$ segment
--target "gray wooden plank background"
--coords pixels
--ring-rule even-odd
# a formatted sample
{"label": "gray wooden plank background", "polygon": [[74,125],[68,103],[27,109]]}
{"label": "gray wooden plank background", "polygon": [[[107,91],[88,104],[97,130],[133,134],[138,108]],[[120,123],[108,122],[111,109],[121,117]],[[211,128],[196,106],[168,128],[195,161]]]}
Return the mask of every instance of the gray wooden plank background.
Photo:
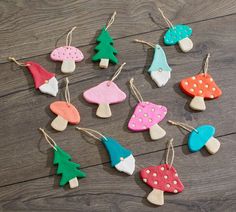
{"label": "gray wooden plank background", "polygon": [[[183,193],[176,195],[166,195],[166,205],[157,209],[162,211],[236,211],[235,192],[236,184],[235,169],[236,99],[235,61],[236,42],[235,38],[236,4],[235,0],[211,0],[207,1],[197,0],[185,0],[111,1],[105,0],[81,1],[36,1],[1,1],[0,8],[0,103],[0,208],[7,211],[20,210],[36,211],[40,209],[50,211],[136,211],[153,211],[157,208],[149,204],[145,198],[150,190],[139,178],[138,169],[153,164],[159,164],[165,151],[167,138],[175,137],[174,143],[176,152],[175,165],[182,178],[186,188]],[[82,118],[80,126],[93,128],[117,139],[124,145],[132,150],[137,158],[137,166],[135,176],[128,177],[110,168],[108,156],[102,144],[82,135],[71,126],[63,133],[57,133],[50,128],[50,123],[54,116],[47,107],[55,98],[43,95],[34,89],[33,81],[27,70],[7,61],[7,56],[13,56],[24,61],[34,60],[56,74],[60,84],[60,94],[56,99],[63,99],[64,81],[65,75],[60,73],[60,64],[50,61],[49,54],[55,46],[63,45],[65,41],[65,33],[73,26],[78,26],[73,35],[73,44],[81,49],[85,55],[85,60],[77,66],[75,73],[69,77],[72,102],[78,107]],[[115,9],[119,13],[110,31],[115,40],[115,45],[119,52],[118,59],[127,64],[116,82],[129,95],[126,102],[111,106],[113,116],[108,120],[95,118],[96,105],[87,104],[82,97],[82,92],[88,88],[111,77],[118,66],[110,66],[108,70],[101,70],[91,61],[96,36]],[[150,141],[148,133],[132,133],[127,128],[127,123],[137,102],[130,93],[127,81],[133,77],[145,100],[168,106],[168,116],[160,125],[169,132],[166,138],[154,142]],[[188,106],[190,99],[179,90],[178,83],[182,78],[198,73],[202,68],[203,60],[209,51],[211,54],[209,71],[223,91],[222,97],[213,101],[207,101],[207,111],[199,113],[191,111]],[[60,146],[70,153],[74,160],[80,163],[83,169],[88,173],[88,177],[82,180],[78,189],[58,188],[58,177],[52,164],[52,151],[38,131],[38,127],[45,127]],[[216,136],[222,141],[222,148],[218,154],[210,157],[205,150],[194,154],[189,154],[186,145],[188,133],[166,123],[168,119],[183,121],[193,126],[209,123],[217,127]],[[162,38],[166,26],[158,11],[158,7],[162,8],[167,16],[175,23],[189,23],[193,30],[194,49],[186,54],[180,52],[178,48],[163,46]],[[145,40],[155,43],[159,42],[163,47],[173,70],[171,79],[164,88],[158,89],[146,72],[152,60],[153,50],[146,46],[132,42],[136,38]]]}

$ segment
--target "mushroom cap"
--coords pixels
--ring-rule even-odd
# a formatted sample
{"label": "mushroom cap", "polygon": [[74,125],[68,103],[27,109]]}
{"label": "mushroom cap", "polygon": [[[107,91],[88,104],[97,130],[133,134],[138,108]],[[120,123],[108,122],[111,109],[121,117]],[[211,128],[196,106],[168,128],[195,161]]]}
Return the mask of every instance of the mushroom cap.
{"label": "mushroom cap", "polygon": [[78,124],[80,121],[80,115],[77,109],[70,103],[68,103],[64,101],[57,101],[50,104],[50,108],[52,112],[60,116],[66,120],[71,124]]}
{"label": "mushroom cap", "polygon": [[62,61],[67,59],[68,60],[74,60],[75,62],[79,62],[83,60],[84,56],[82,52],[77,48],[72,46],[62,46],[64,47],[59,47],[53,50],[50,55],[51,59],[55,61]]}
{"label": "mushroom cap", "polygon": [[112,104],[121,102],[125,100],[126,99],[126,95],[114,82],[110,81],[104,81],[96,86],[89,89],[84,92],[83,95],[86,101],[90,102],[91,103],[100,104],[105,103]]}
{"label": "mushroom cap", "polygon": [[215,128],[211,125],[201,125],[196,128],[197,132],[193,130],[189,135],[188,142],[188,146],[191,152],[195,152],[200,150],[201,148],[205,146],[206,142],[213,136],[214,136],[215,132]]}
{"label": "mushroom cap", "polygon": [[144,182],[154,189],[157,189],[161,190],[165,192],[178,193],[183,191],[184,190],[184,186],[180,180],[177,173],[175,168],[172,165],[170,168],[169,164],[161,164],[163,165],[155,166],[150,166],[141,170],[140,172],[140,176]]}
{"label": "mushroom cap", "polygon": [[179,24],[174,26],[167,31],[164,36],[164,41],[165,45],[174,45],[184,38],[189,37],[192,35],[192,30],[189,26],[185,25],[183,25]]}
{"label": "mushroom cap", "polygon": [[143,131],[148,129],[154,125],[159,123],[159,122],[163,120],[167,113],[167,109],[165,106],[159,105],[154,104],[150,102],[142,102],[138,103],[130,120],[128,124],[128,128],[133,131]]}
{"label": "mushroom cap", "polygon": [[192,96],[199,96],[203,97],[207,99],[213,99],[219,97],[222,93],[221,89],[217,86],[210,74],[207,73],[206,75],[203,73],[181,80],[180,85],[180,87],[187,95]]}
{"label": "mushroom cap", "polygon": [[39,64],[32,61],[29,61],[25,63],[31,74],[34,80],[35,87],[37,90],[40,86],[44,84],[49,80],[55,76],[55,74],[50,72],[49,72],[45,69]]}

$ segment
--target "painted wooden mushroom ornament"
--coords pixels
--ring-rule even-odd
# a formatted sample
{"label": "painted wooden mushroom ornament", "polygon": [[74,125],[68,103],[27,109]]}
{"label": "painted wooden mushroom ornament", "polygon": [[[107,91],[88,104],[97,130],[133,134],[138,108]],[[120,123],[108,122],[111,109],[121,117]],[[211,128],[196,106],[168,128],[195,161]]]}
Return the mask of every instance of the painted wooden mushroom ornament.
{"label": "painted wooden mushroom ornament", "polygon": [[[172,142],[173,140],[172,138],[169,142],[168,147],[166,159],[166,163],[158,166],[151,166],[144,168],[140,171],[140,176],[144,183],[148,185],[152,188],[153,188],[152,192],[148,194],[147,199],[150,203],[160,206],[164,204],[164,192],[172,193],[176,194],[181,192],[184,190],[184,186],[179,178],[179,177],[176,170],[173,166],[174,154],[174,150]],[[172,159],[170,164],[169,165],[168,160],[169,152],[170,148],[172,148]]]}
{"label": "painted wooden mushroom ornament", "polygon": [[164,15],[163,11],[159,8],[159,10],[162,16],[166,22],[169,28],[165,34],[164,37],[164,44],[167,45],[173,45],[178,44],[180,48],[183,52],[187,52],[191,50],[193,47],[193,43],[191,39],[190,38],[192,34],[192,30],[189,26],[181,24],[175,25],[173,25],[169,19]]}
{"label": "painted wooden mushroom ornament", "polygon": [[181,80],[180,84],[180,88],[181,88],[183,92],[192,97],[193,97],[189,105],[193,110],[202,111],[206,110],[206,107],[204,99],[208,99],[211,100],[217,98],[222,95],[222,91],[221,90],[217,85],[210,74],[207,73],[208,69],[208,63],[210,55],[208,53],[204,67],[203,73]]}
{"label": "painted wooden mushroom ornament", "polygon": [[164,51],[160,45],[156,44],[155,44],[141,40],[136,39],[133,41],[146,44],[154,48],[154,55],[152,63],[148,71],[152,79],[157,85],[158,87],[162,87],[165,86],[168,81],[171,77],[171,72],[172,70],[168,64],[166,56]]}
{"label": "painted wooden mushroom ornament", "polygon": [[122,146],[118,141],[113,138],[105,136],[97,131],[92,129],[76,127],[78,130],[86,133],[97,140],[101,141],[104,145],[110,157],[111,166],[116,168],[115,169],[121,172],[123,172],[129,175],[132,175],[135,169],[135,159],[132,153],[132,151]]}
{"label": "painted wooden mushroom ornament", "polygon": [[65,95],[66,101],[56,101],[51,104],[50,105],[50,109],[53,113],[57,115],[57,117],[52,121],[51,126],[54,129],[58,131],[64,131],[67,127],[68,123],[75,125],[79,123],[80,121],[80,115],[78,111],[75,107],[75,106],[70,103],[70,95],[68,86],[69,82],[68,78],[66,78],[66,84]]}
{"label": "painted wooden mushroom ornament", "polygon": [[76,28],[77,27],[73,27],[69,32],[67,35],[66,42],[66,46],[59,47],[53,50],[50,56],[53,61],[61,61],[62,63],[61,68],[61,72],[66,74],[74,72],[75,68],[76,68],[75,63],[75,62],[79,62],[83,60],[84,56],[82,52],[78,48],[71,46],[72,38],[72,33]]}
{"label": "painted wooden mushroom ornament", "polygon": [[143,99],[140,93],[136,87],[133,83],[134,79],[132,77],[130,81],[130,86],[131,90],[139,102],[136,106],[133,114],[130,119],[128,124],[128,128],[133,131],[144,131],[149,130],[149,133],[152,140],[155,140],[163,138],[166,134],[166,131],[157,124],[162,121],[166,115],[167,113],[167,108],[164,106],[155,104],[147,101],[143,101]]}
{"label": "painted wooden mushroom ornament", "polygon": [[98,104],[98,109],[97,107],[96,115],[101,118],[108,118],[112,116],[112,113],[110,108],[110,104],[116,104],[122,102],[126,99],[126,94],[116,85],[114,81],[118,76],[122,70],[123,66],[127,63],[123,63],[115,73],[110,81],[105,81],[96,86],[91,88],[87,90],[83,93],[83,96],[87,102],[91,103]]}
{"label": "painted wooden mushroom ornament", "polygon": [[220,144],[219,140],[214,137],[215,131],[215,127],[211,125],[199,125],[199,126],[195,128],[187,124],[181,122],[171,121],[173,120],[168,120],[168,121],[170,124],[178,126],[186,130],[190,133],[188,137],[188,147],[191,152],[195,152],[200,151],[204,146],[210,154],[214,154],[218,152],[220,148],[221,144]]}

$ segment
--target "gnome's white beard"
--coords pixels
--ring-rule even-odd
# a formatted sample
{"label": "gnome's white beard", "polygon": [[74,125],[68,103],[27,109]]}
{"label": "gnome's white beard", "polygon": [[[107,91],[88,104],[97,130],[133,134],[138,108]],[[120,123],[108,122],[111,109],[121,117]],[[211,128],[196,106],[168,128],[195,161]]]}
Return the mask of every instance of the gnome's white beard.
{"label": "gnome's white beard", "polygon": [[58,92],[58,82],[56,78],[54,77],[53,77],[46,83],[45,83],[39,87],[39,90],[43,93],[50,94],[48,95],[56,96]]}
{"label": "gnome's white beard", "polygon": [[126,158],[125,159],[120,161],[116,166],[115,164],[115,167],[118,171],[123,172],[129,175],[132,175],[135,169],[135,159],[132,154]]}
{"label": "gnome's white beard", "polygon": [[169,71],[161,71],[157,70],[159,71],[152,71],[150,74],[152,79],[154,80],[158,87],[161,87],[165,85],[171,77],[171,72]]}

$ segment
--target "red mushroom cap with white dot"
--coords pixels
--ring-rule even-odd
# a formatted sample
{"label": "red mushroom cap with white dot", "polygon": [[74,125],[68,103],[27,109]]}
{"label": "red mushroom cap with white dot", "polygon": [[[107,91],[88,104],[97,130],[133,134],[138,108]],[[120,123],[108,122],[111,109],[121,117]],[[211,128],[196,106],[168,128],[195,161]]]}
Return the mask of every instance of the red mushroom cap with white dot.
{"label": "red mushroom cap with white dot", "polygon": [[187,95],[192,96],[199,96],[208,99],[213,99],[219,97],[222,93],[221,89],[217,86],[212,77],[207,73],[201,73],[201,74],[181,80],[180,85],[180,87]]}
{"label": "red mushroom cap with white dot", "polygon": [[154,189],[158,189],[161,190],[165,192],[178,193],[183,191],[184,190],[184,186],[180,180],[176,171],[176,169],[168,164],[161,164],[163,165],[156,166],[152,166],[145,168],[140,171],[140,176],[144,182]]}
{"label": "red mushroom cap with white dot", "polygon": [[132,116],[128,124],[128,128],[131,130],[136,131],[141,131],[146,130],[153,126],[153,125],[157,124],[164,119],[164,118],[167,113],[167,109],[165,106],[159,105],[154,104],[150,102],[142,102],[138,103]]}
{"label": "red mushroom cap with white dot", "polygon": [[72,46],[64,46],[62,47],[56,48],[51,54],[50,56],[52,60],[56,61],[71,60],[76,61],[74,62],[79,62],[83,60],[84,56],[82,52],[77,48]]}

